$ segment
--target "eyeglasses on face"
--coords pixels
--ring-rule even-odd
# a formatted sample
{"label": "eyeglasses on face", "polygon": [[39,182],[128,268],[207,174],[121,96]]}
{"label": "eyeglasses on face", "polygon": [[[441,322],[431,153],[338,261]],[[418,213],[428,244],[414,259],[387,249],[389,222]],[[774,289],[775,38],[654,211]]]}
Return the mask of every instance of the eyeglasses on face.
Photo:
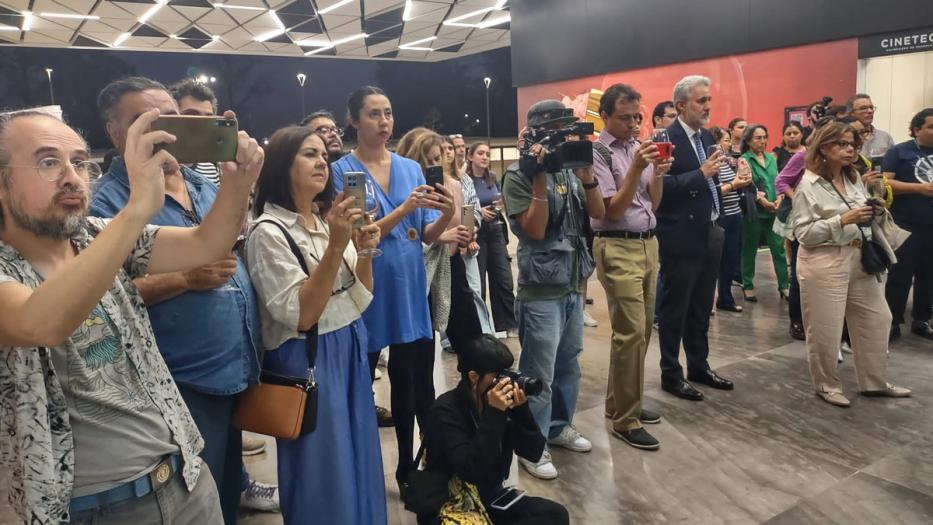
{"label": "eyeglasses on face", "polygon": [[842,149],[847,149],[850,147],[855,148],[856,143],[851,141],[845,140],[838,140],[834,142],[834,143]]}
{"label": "eyeglasses on face", "polygon": [[344,131],[342,128],[335,126],[321,125],[313,130],[316,134],[321,135],[325,135],[336,134],[338,137],[342,137],[344,135]]}
{"label": "eyeglasses on face", "polygon": [[877,110],[877,106],[871,105],[867,105],[869,106],[863,106],[854,108],[853,111],[856,112],[873,112]]}
{"label": "eyeglasses on face", "polygon": [[66,162],[56,157],[47,157],[39,160],[34,166],[15,166],[11,165],[6,167],[23,168],[32,168],[44,180],[50,182],[55,182],[61,179],[65,175],[66,171],[69,166],[75,171],[77,175],[91,179],[96,179],[102,175],[101,167],[96,162],[83,160],[71,162]]}

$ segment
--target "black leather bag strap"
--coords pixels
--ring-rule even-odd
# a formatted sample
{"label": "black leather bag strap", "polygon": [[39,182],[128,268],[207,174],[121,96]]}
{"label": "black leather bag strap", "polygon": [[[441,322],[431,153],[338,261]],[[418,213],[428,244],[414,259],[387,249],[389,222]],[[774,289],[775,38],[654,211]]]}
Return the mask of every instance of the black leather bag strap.
{"label": "black leather bag strap", "polygon": [[[836,192],[843,201],[846,206],[851,210],[853,209],[846,198],[834,184],[829,180],[829,184]],[[864,231],[860,225],[856,225],[858,228],[861,236],[863,240],[863,243],[867,243],[868,241]]]}
{"label": "black leather bag strap", "polygon": [[[261,224],[266,223],[275,225],[285,237],[291,251],[298,261],[300,266],[306,275],[311,276],[303,254],[295,241],[287,231],[278,221],[267,219],[255,222],[254,228]],[[309,330],[302,332],[306,339],[306,352],[309,365],[309,369],[314,369],[318,347],[318,326],[316,322]]]}

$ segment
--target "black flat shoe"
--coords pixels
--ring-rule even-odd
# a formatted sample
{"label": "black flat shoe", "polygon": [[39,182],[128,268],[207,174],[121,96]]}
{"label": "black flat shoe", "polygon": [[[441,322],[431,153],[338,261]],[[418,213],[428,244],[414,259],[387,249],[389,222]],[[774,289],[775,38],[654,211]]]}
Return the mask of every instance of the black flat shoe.
{"label": "black flat shoe", "polygon": [[639,417],[640,422],[644,424],[656,424],[660,423],[661,419],[660,414],[651,411],[643,408]]}
{"label": "black flat shoe", "polygon": [[743,296],[745,300],[745,301],[754,303],[758,301],[757,297],[753,294],[749,294],[743,290]]}
{"label": "black flat shoe", "polygon": [[703,384],[712,388],[723,390],[734,390],[734,384],[730,381],[719,376],[713,370],[707,370],[703,372],[695,374],[688,374],[688,380],[695,383]]}
{"label": "black flat shoe", "polygon": [[806,337],[804,327],[801,322],[792,321],[790,325],[789,333],[792,338],[796,340],[805,341]]}
{"label": "black flat shoe", "polygon": [[914,334],[927,339],[933,340],[933,324],[929,321],[913,321],[911,328],[911,332]]}
{"label": "black flat shoe", "polygon": [[889,334],[889,342],[893,342],[901,337],[901,330],[899,324],[892,324]]}
{"label": "black flat shoe", "polygon": [[744,310],[741,306],[734,304],[730,305],[717,305],[716,308],[722,310],[740,313]]}
{"label": "black flat shoe", "polygon": [[697,390],[685,380],[681,379],[666,383],[662,382],[662,390],[666,391],[680,398],[693,401],[702,401],[704,397],[702,393]]}
{"label": "black flat shoe", "polygon": [[789,302],[789,296],[787,291],[785,290],[779,290],[780,299],[786,302]]}
{"label": "black flat shoe", "polygon": [[627,431],[622,431],[611,429],[611,433],[616,437],[633,447],[643,450],[658,450],[660,446],[660,442],[642,428],[638,428]]}

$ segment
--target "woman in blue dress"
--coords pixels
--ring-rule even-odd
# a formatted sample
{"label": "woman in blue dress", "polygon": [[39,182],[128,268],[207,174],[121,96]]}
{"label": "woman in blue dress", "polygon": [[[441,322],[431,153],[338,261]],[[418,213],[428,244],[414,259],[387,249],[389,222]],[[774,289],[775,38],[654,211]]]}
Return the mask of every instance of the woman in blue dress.
{"label": "woman in blue dress", "polygon": [[[294,440],[277,440],[279,485],[284,524],[335,523],[351,525],[385,524],[387,520],[385,491],[380,444],[367,360],[367,330],[360,317],[372,300],[373,275],[371,259],[357,256],[357,249],[376,247],[379,241],[379,228],[369,220],[361,229],[354,230],[353,222],[362,216],[361,205],[351,198],[335,197],[328,167],[325,144],[310,128],[293,126],[276,131],[266,148],[266,160],[260,177],[254,208],[258,218],[247,241],[247,266],[260,303],[263,345],[266,350],[263,368],[280,374],[305,377],[309,366],[303,333],[318,325],[318,352],[313,366],[319,389],[317,430]],[[306,274],[291,249],[284,231],[296,242],[310,275]]]}
{"label": "woman in blue dress", "polygon": [[428,302],[422,243],[433,244],[444,231],[454,212],[452,196],[442,185],[432,189],[426,185],[421,167],[415,162],[392,153],[385,147],[393,132],[392,105],[383,90],[366,85],[352,93],[348,101],[349,122],[357,131],[358,147],[332,165],[334,184],[340,190],[345,172],[363,172],[374,181],[379,207],[374,218],[381,231],[383,256],[373,259],[374,286],[372,306],[362,315],[369,333],[369,351],[375,353],[389,346],[388,372],[391,383],[391,410],[394,417],[399,459],[395,477],[402,492],[413,463],[413,445],[415,416],[422,429],[435,396],[433,383],[434,345]]}

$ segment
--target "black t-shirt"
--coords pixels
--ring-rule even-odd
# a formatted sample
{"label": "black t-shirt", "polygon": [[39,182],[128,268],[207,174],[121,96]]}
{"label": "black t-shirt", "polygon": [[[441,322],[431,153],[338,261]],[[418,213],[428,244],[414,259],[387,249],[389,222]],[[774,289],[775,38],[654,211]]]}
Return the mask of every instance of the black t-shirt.
{"label": "black t-shirt", "polygon": [[[894,172],[895,180],[905,183],[933,183],[933,148],[922,147],[916,141],[912,140],[898,144],[887,151],[882,162],[882,172]],[[933,226],[933,198],[911,193],[895,195],[891,210],[897,224],[908,231]]]}
{"label": "black t-shirt", "polygon": [[778,146],[772,150],[776,158],[778,170],[779,172],[784,169],[784,168],[790,159],[796,152],[790,152],[782,146]]}

